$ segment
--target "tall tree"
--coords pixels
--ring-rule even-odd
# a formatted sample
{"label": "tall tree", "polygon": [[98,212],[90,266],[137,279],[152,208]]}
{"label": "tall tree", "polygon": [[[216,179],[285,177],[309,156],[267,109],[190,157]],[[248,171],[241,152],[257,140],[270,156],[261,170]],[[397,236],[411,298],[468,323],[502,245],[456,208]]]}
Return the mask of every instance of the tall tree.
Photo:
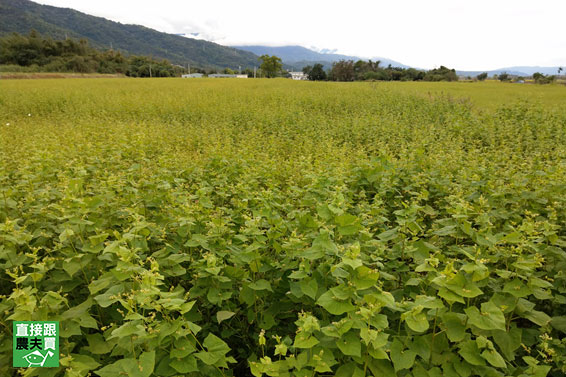
{"label": "tall tree", "polygon": [[311,68],[306,73],[309,80],[314,81],[320,81],[325,80],[327,79],[327,75],[325,71],[324,70],[323,65],[319,63],[317,63]]}
{"label": "tall tree", "polygon": [[506,72],[502,72],[504,73],[501,73],[498,77],[499,80],[503,82],[511,80],[510,79],[509,74],[506,73]]}
{"label": "tall tree", "polygon": [[342,60],[333,63],[332,68],[330,72],[330,76],[331,80],[336,81],[355,81],[355,75],[354,62],[351,60]]}
{"label": "tall tree", "polygon": [[271,78],[275,77],[281,73],[282,67],[282,59],[274,55],[270,56],[265,54],[258,59],[262,61],[260,68],[264,73],[266,77]]}
{"label": "tall tree", "polygon": [[458,81],[458,76],[454,69],[450,69],[442,65],[438,68],[432,69],[427,72],[424,78],[425,81]]}

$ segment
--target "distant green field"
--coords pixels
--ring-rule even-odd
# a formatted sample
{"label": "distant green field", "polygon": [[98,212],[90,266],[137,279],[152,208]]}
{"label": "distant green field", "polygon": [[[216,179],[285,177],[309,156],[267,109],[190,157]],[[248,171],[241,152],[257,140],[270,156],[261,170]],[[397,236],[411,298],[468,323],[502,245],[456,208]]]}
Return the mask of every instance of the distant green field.
{"label": "distant green field", "polygon": [[492,110],[505,105],[517,104],[522,102],[542,106],[546,108],[560,107],[564,107],[566,103],[566,86],[561,84],[546,85],[507,83],[503,83],[495,81],[488,81],[486,82],[463,82],[459,83],[441,82],[405,82],[401,83],[391,82],[379,83],[383,86],[395,91],[400,91],[407,94],[415,94],[433,97],[444,96],[462,100],[468,100],[473,103],[476,109],[483,110]]}
{"label": "distant green field", "polygon": [[0,80],[0,325],[0,376],[20,375],[12,366],[12,320],[60,321],[61,332],[60,367],[21,370],[24,376],[266,376],[364,376],[433,377],[502,376],[559,377],[566,371],[566,87],[488,83],[362,83],[298,82],[289,80],[183,79],[66,79],[58,80]]}

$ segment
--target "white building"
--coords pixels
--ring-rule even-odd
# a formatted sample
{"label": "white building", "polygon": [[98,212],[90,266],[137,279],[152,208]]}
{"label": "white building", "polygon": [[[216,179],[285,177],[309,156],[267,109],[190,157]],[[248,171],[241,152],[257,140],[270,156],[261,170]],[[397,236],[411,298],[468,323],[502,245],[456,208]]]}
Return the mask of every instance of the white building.
{"label": "white building", "polygon": [[211,74],[207,76],[210,78],[248,78],[248,76],[244,74]]}
{"label": "white building", "polygon": [[182,78],[202,78],[203,76],[203,74],[201,73],[194,73],[190,74],[184,74],[183,73]]}
{"label": "white building", "polygon": [[306,80],[308,79],[307,75],[302,72],[289,72],[290,76],[291,74],[291,79],[296,80]]}

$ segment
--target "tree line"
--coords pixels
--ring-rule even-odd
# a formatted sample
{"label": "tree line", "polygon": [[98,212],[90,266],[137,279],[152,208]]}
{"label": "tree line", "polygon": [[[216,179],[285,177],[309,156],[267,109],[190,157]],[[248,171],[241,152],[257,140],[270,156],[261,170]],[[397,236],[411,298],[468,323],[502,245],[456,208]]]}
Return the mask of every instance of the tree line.
{"label": "tree line", "polygon": [[[71,39],[57,40],[42,37],[38,32],[32,30],[27,36],[14,33],[0,39],[0,63],[4,70],[48,72],[65,72],[122,74],[132,77],[170,77],[179,76],[187,71],[184,67],[172,64],[167,60],[157,60],[146,56],[126,55],[114,50],[101,51],[91,47],[86,39],[75,40]],[[309,80],[318,81],[365,81],[369,80],[390,81],[458,81],[458,76],[455,70],[442,66],[428,71],[411,68],[405,68],[390,66],[383,67],[380,61],[342,60],[333,63],[331,69],[326,71],[321,63],[304,67],[303,71]],[[258,59],[261,63],[257,73],[247,67],[239,72],[252,77],[265,77],[269,78],[285,76],[281,59],[276,56],[263,55]],[[532,76],[535,83],[544,84],[555,82],[556,76],[536,73]],[[492,78],[502,81],[523,81],[523,77],[513,77],[505,72]],[[205,74],[218,73],[218,70],[210,68],[206,69],[193,67],[191,72],[200,72]],[[479,81],[483,81],[489,77],[485,71],[474,78]],[[232,74],[236,72],[229,68],[219,72]],[[564,69],[560,68],[558,74]]]}
{"label": "tree line", "polygon": [[[390,81],[458,81],[459,78],[455,70],[442,66],[428,71],[409,68],[394,67],[390,65],[386,67],[381,66],[381,62],[369,60],[367,61],[359,60],[355,62],[352,60],[343,60],[333,63],[330,71],[325,71],[323,64],[317,64],[307,66],[303,68],[303,73],[307,75],[308,80],[317,81],[365,81],[369,80]],[[548,84],[556,81],[557,75],[546,75],[537,72],[532,75],[533,81],[538,84]],[[493,75],[492,79],[504,82],[524,82],[526,77],[514,76],[506,73],[502,73],[498,75]],[[467,76],[467,80],[485,81],[489,76],[487,72],[479,73],[475,78]],[[562,72],[564,68],[558,68],[558,75]]]}
{"label": "tree line", "polygon": [[428,71],[418,70],[414,68],[408,68],[396,67],[389,65],[385,67],[381,66],[381,62],[369,60],[367,61],[359,60],[355,62],[352,60],[343,60],[333,63],[331,68],[327,73],[324,69],[322,63],[304,67],[303,71],[307,76],[309,80],[351,81],[364,81],[369,80],[392,81],[458,81],[458,76],[455,70],[443,66]]}
{"label": "tree line", "polygon": [[14,33],[0,39],[0,65],[7,65],[16,70],[21,70],[47,72],[107,73],[111,74],[118,73],[133,77],[169,77],[177,75],[176,68],[166,60],[158,60],[143,56],[126,56],[115,50],[100,51],[90,46],[87,40],[83,39],[79,40],[68,39],[64,40],[54,40],[50,38],[45,38],[35,31],[31,31],[27,36]]}

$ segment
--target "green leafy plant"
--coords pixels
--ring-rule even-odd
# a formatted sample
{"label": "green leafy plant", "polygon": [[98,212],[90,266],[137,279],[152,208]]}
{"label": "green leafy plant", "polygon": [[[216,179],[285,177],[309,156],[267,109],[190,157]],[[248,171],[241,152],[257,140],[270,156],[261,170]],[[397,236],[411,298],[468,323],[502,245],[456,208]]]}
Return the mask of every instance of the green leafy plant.
{"label": "green leafy plant", "polygon": [[[86,80],[2,82],[0,126],[0,309],[0,371],[1,375],[52,376],[313,376],[553,376],[566,374],[566,278],[565,225],[566,220],[565,113],[563,108],[521,103],[479,112],[465,102],[378,89],[370,84],[316,83],[307,87],[288,81],[221,82],[209,80],[189,83],[174,79],[138,81]],[[60,321],[61,368],[10,369],[12,320]]]}

